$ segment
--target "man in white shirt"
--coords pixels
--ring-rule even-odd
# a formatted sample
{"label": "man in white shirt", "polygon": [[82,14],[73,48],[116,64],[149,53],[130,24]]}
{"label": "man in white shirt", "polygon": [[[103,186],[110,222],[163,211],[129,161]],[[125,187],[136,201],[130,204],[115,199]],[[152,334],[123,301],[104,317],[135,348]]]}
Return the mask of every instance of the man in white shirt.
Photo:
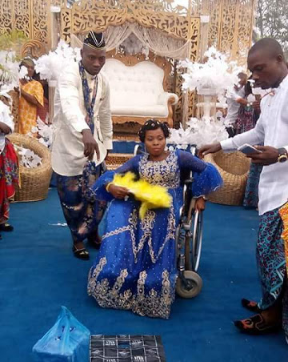
{"label": "man in white shirt", "polygon": [[73,251],[75,256],[85,260],[89,259],[89,254],[85,247],[83,242],[86,238],[91,242],[97,242],[97,225],[101,219],[105,205],[91,198],[89,188],[94,183],[104,170],[104,160],[107,154],[107,150],[112,149],[112,124],[110,106],[110,94],[108,81],[100,71],[105,63],[105,41],[102,33],[90,32],[85,39],[81,53],[82,59],[79,63],[74,62],[65,69],[65,73],[61,75],[57,85],[55,97],[54,134],[52,148],[52,167],[57,176],[57,188],[64,215],[71,232],[73,240]]}
{"label": "man in white shirt", "polygon": [[242,305],[251,311],[258,312],[254,317],[240,321],[234,323],[241,331],[252,334],[260,334],[276,330],[281,324],[281,311],[283,318],[283,327],[288,337],[288,290],[286,285],[286,270],[284,244],[282,237],[283,224],[278,210],[288,201],[288,164],[287,160],[288,144],[288,83],[287,68],[282,49],[279,43],[275,39],[266,38],[259,41],[251,48],[248,54],[248,66],[256,86],[265,89],[273,88],[271,92],[264,97],[261,102],[261,114],[255,128],[251,130],[216,144],[203,146],[199,152],[201,156],[222,150],[227,152],[232,151],[245,144],[256,145],[264,144],[264,146],[255,146],[261,153],[254,152],[248,155],[255,164],[263,165],[259,186],[259,210],[260,218],[259,233],[257,245],[257,260],[262,289],[262,299],[258,304],[243,298]]}

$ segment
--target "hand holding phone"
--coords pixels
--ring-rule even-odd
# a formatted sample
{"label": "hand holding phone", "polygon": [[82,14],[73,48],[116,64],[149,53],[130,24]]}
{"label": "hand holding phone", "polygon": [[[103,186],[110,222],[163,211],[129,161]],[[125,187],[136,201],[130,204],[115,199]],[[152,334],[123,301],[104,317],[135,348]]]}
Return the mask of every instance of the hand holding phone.
{"label": "hand holding phone", "polygon": [[259,150],[252,146],[248,144],[245,144],[241,146],[238,148],[238,152],[239,151],[247,155],[254,153],[261,153],[263,152]]}

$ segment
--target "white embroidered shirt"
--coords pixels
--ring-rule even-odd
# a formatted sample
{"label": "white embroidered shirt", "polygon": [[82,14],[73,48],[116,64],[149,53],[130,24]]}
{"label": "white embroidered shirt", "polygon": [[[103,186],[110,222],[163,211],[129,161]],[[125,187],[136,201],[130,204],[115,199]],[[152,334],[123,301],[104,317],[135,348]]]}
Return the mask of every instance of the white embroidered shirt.
{"label": "white embroidered shirt", "polygon": [[[66,68],[64,73],[59,80],[56,89],[54,107],[53,134],[52,155],[52,167],[55,172],[64,176],[74,176],[81,175],[87,159],[84,155],[84,146],[82,138],[82,131],[89,128],[85,120],[86,113],[82,85],[82,81],[80,76],[78,63],[73,63]],[[113,132],[110,105],[110,91],[108,81],[101,72],[98,76],[98,89],[94,109],[94,137],[99,147],[100,157],[98,161],[95,152],[94,161],[98,164],[104,161],[108,150],[112,148],[112,136]],[[95,81],[94,77],[86,72],[89,88],[92,89]]]}
{"label": "white embroidered shirt", "polygon": [[[288,152],[288,76],[286,76],[277,89],[274,89],[272,93],[264,97],[261,102],[261,114],[255,128],[249,131],[226,140],[222,141],[221,144],[223,151],[227,152],[236,150],[240,146],[246,143],[253,145],[258,145],[271,146],[277,148],[285,147]],[[284,163],[276,163],[268,166],[264,166],[260,177],[259,188],[259,214],[261,215],[282,206],[288,199],[288,161]]]}

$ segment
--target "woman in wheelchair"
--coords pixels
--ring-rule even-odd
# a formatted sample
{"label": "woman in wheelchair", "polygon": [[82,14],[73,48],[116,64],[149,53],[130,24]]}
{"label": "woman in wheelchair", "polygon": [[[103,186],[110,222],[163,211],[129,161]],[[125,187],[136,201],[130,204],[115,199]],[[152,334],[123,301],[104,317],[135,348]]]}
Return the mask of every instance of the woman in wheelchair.
{"label": "woman in wheelchair", "polygon": [[[100,177],[93,187],[97,199],[111,201],[104,216],[105,228],[99,253],[89,273],[88,284],[88,294],[94,297],[101,307],[130,310],[142,316],[169,318],[172,303],[175,297],[175,285],[177,276],[175,232],[179,221],[180,209],[183,203],[180,175],[181,171],[193,171],[192,193],[195,197],[199,197],[197,201],[197,207],[203,209],[203,196],[218,188],[222,182],[221,177],[215,167],[206,163],[185,151],[177,150],[173,152],[166,151],[166,139],[169,135],[168,127],[156,120],[148,120],[139,132],[139,138],[145,145],[146,152],[134,157],[120,167],[114,172],[108,171]],[[129,197],[129,192],[126,188],[117,186],[111,183],[115,172],[124,174],[130,171],[135,173],[138,177],[147,181],[151,184],[164,186],[172,197],[172,203],[170,208],[149,209],[141,221],[139,215],[140,202]]]}

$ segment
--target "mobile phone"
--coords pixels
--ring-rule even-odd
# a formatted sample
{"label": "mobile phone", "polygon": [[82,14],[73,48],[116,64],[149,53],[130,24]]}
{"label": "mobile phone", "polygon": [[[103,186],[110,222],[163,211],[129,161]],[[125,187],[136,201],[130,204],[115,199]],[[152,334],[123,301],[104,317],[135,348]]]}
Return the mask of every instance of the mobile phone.
{"label": "mobile phone", "polygon": [[252,146],[248,144],[245,144],[241,146],[238,148],[238,152],[239,151],[247,155],[253,153],[261,153],[263,152],[259,150]]}

